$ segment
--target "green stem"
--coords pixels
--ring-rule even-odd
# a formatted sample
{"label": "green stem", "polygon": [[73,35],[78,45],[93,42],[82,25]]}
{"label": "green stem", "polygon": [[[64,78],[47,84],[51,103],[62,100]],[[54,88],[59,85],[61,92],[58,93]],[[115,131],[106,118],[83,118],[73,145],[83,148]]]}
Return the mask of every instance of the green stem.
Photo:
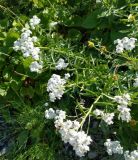
{"label": "green stem", "polygon": [[[55,49],[47,47],[37,47],[41,49],[49,50],[59,53],[66,54],[68,52],[64,51]],[[75,57],[80,59],[83,60],[85,59],[82,57],[80,57],[76,55]],[[74,58],[74,55],[72,54],[73,55],[69,54],[69,56]]]}
{"label": "green stem", "polygon": [[114,98],[107,95],[103,93],[101,94],[105,96],[108,98],[114,100]]}
{"label": "green stem", "polygon": [[102,95],[100,95],[100,97],[99,95],[91,106],[90,108],[84,117],[80,125],[82,129],[82,127],[86,119],[90,114],[94,106],[94,104],[96,104],[98,102]]}

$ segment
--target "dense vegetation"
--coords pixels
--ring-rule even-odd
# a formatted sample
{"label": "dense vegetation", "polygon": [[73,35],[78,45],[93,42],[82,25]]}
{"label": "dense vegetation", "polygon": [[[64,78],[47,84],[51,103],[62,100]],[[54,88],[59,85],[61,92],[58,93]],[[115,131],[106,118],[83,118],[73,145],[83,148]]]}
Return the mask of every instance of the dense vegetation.
{"label": "dense vegetation", "polygon": [[[54,0],[0,0],[0,159],[5,160],[85,160],[93,159],[98,160],[138,160],[138,152],[137,148],[138,142],[138,46],[138,5],[137,0]],[[79,127],[76,129],[67,127],[76,123]],[[86,142],[85,138],[90,142],[85,147],[80,144]],[[80,146],[84,149],[77,153]],[[66,143],[62,133],[66,134]],[[57,110],[64,111],[61,115]],[[74,130],[72,138],[70,131]],[[79,153],[85,151],[83,156]],[[64,117],[65,111],[68,116]],[[78,139],[74,138],[78,135]]]}

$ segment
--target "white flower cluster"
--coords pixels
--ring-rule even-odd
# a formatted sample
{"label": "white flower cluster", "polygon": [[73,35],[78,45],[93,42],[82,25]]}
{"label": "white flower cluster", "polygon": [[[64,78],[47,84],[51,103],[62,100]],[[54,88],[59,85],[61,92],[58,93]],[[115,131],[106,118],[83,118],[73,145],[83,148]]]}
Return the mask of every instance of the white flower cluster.
{"label": "white flower cluster", "polygon": [[54,111],[51,107],[50,109],[45,111],[45,117],[48,119],[55,119],[55,126],[58,130],[61,135],[62,139],[65,143],[68,143],[72,145],[73,147],[73,148],[78,156],[81,157],[85,155],[85,153],[89,151],[89,146],[92,141],[91,137],[87,135],[84,131],[78,131],[78,130],[80,127],[80,123],[77,121],[66,120],[66,112],[59,110]]}
{"label": "white flower cluster", "polygon": [[116,48],[116,52],[119,53],[121,53],[125,50],[123,49],[127,50],[131,50],[130,51],[134,49],[135,47],[135,42],[138,40],[136,38],[132,38],[124,37],[125,38],[115,40],[114,43],[115,44],[117,44]]}
{"label": "white flower cluster", "polygon": [[65,69],[68,65],[68,63],[65,63],[64,59],[60,58],[57,63],[55,67],[57,70]]}
{"label": "white flower cluster", "polygon": [[29,23],[32,29],[36,29],[34,28],[40,23],[40,19],[35,15],[30,19]]}
{"label": "white flower cluster", "polygon": [[109,125],[113,124],[114,122],[113,123],[114,113],[104,113],[102,116],[103,122],[104,120],[106,124],[107,123]]}
{"label": "white flower cluster", "polygon": [[[23,28],[22,31],[20,38],[14,42],[14,47],[12,48],[16,51],[20,51],[22,52],[24,57],[28,57],[30,56],[37,61],[32,62],[30,66],[31,73],[32,72],[40,72],[40,71],[42,68],[42,63],[40,63],[36,62],[40,59],[39,54],[40,54],[40,50],[39,48],[34,46],[34,43],[37,42],[37,38],[38,37],[34,36],[31,37],[32,32],[31,30],[27,28]],[[40,19],[36,16],[33,16],[32,20],[31,18],[30,20],[30,24],[31,28],[35,29],[36,28],[34,27],[40,23]]]}
{"label": "white flower cluster", "polygon": [[31,63],[30,66],[30,71],[32,72],[36,72],[40,73],[42,69],[42,63],[41,62],[39,63],[36,61],[35,61]]}
{"label": "white flower cluster", "polygon": [[45,118],[48,119],[54,119],[56,116],[55,110],[54,110],[51,108],[48,109],[50,110],[46,110],[45,113]]}
{"label": "white flower cluster", "polygon": [[111,139],[107,139],[105,143],[104,142],[104,147],[105,145],[107,149],[107,153],[110,155],[115,154],[123,154],[124,155],[124,159],[127,160],[138,160],[138,149],[131,152],[127,151],[123,152],[123,147],[121,146],[119,141],[111,141]]}
{"label": "white flower cluster", "polygon": [[56,99],[61,99],[61,98],[64,93],[65,88],[66,80],[61,78],[60,75],[55,74],[54,73],[48,81],[47,87],[47,91],[49,92],[50,101],[53,102],[55,102]]}
{"label": "white flower cluster", "polygon": [[123,146],[122,148],[119,141],[111,141],[111,139],[107,139],[105,143],[104,142],[104,147],[105,145],[107,149],[107,153],[110,155],[115,154],[123,154]]}
{"label": "white flower cluster", "polygon": [[21,36],[16,42],[15,40],[13,49],[16,51],[20,51],[22,52],[24,57],[28,57],[31,56],[34,58],[32,59],[39,60],[39,56],[40,50],[39,48],[34,46],[34,42],[38,41],[37,40],[37,37],[33,36],[32,38],[31,35],[32,34],[31,30],[27,29],[28,28],[24,28],[23,27]]}
{"label": "white flower cluster", "polygon": [[136,78],[134,79],[135,81],[133,84],[134,87],[138,87],[138,74],[136,74]]}
{"label": "white flower cluster", "polygon": [[138,160],[138,149],[131,152],[127,151],[126,150],[124,154],[125,160]]}
{"label": "white flower cluster", "polygon": [[124,94],[121,96],[116,96],[114,97],[114,101],[118,103],[119,105],[118,104],[117,108],[119,112],[118,120],[119,119],[121,119],[123,121],[130,122],[131,120],[131,116],[130,111],[131,111],[129,107],[128,109],[128,103],[131,99],[129,94]]}
{"label": "white flower cluster", "polygon": [[102,120],[109,125],[113,124],[114,113],[105,113],[102,111],[98,109],[95,109],[93,112],[94,115],[97,116],[101,116]]}

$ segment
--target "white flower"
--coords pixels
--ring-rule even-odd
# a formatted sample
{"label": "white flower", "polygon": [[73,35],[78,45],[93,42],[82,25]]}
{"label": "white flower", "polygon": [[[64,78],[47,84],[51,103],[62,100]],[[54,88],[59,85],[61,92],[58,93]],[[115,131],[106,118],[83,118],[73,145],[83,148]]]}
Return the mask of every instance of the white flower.
{"label": "white flower", "polygon": [[136,87],[138,87],[138,74],[136,74],[136,78],[134,80],[133,86]]}
{"label": "white flower", "polygon": [[33,33],[29,30],[30,29],[24,28],[23,27],[21,36],[16,42],[15,40],[13,49],[16,51],[20,51],[22,52],[24,57],[27,57],[32,56],[33,59],[38,60],[39,60],[39,56],[40,50],[39,48],[34,46],[34,42],[38,41],[37,40],[37,37],[34,36],[32,37],[29,36]]}
{"label": "white flower", "polygon": [[[73,148],[78,156],[80,157],[84,156],[85,153],[89,151],[89,146],[92,141],[91,137],[87,135],[84,131],[78,131],[75,137],[74,136],[74,141],[72,141],[73,143],[72,142]],[[69,143],[71,142],[70,140]]]}
{"label": "white flower", "polygon": [[116,96],[114,97],[114,101],[118,103],[119,105],[117,107],[118,112],[119,110],[119,114],[118,119],[120,120],[121,118],[122,121],[126,121],[127,123],[131,121],[131,117],[130,110],[131,112],[130,108],[127,107],[129,106],[127,106],[129,102],[131,99],[130,95],[127,93],[128,94],[124,94],[121,96]]}
{"label": "white flower", "polygon": [[43,105],[46,107],[49,105],[47,102]]}
{"label": "white flower", "polygon": [[56,113],[57,117],[55,118],[59,118],[64,119],[66,118],[66,112],[62,110],[56,110]]}
{"label": "white flower", "polygon": [[104,142],[104,147],[105,145],[107,149],[107,153],[110,155],[115,154],[123,154],[123,146],[122,148],[119,141],[111,141],[111,139],[107,139],[105,143]]}
{"label": "white flower", "polygon": [[63,126],[64,122],[63,123],[63,119],[56,119],[54,123],[56,128],[59,129]]}
{"label": "white flower", "polygon": [[[39,48],[34,46],[34,43],[37,42],[37,38],[38,37],[34,36],[31,37],[32,32],[33,31],[29,30],[29,25],[28,27],[26,23],[26,27],[21,30],[22,32],[20,38],[14,42],[14,47],[12,48],[16,51],[20,51],[24,54],[23,55],[25,58],[30,56],[35,60],[39,60],[40,58],[39,56],[40,50]],[[31,73],[32,72],[40,72],[40,71],[42,68],[42,64],[39,64],[39,63],[35,61],[36,62],[33,62],[30,66]],[[30,24],[33,29],[36,28],[34,27],[40,23],[40,19],[36,16],[33,16],[32,20],[31,18],[30,20]]]}
{"label": "white flower", "polygon": [[40,23],[40,19],[35,15],[34,14],[33,18],[31,18],[29,22],[32,29],[35,29],[35,25],[36,26]]}
{"label": "white flower", "polygon": [[33,48],[32,53],[31,53],[33,58],[36,60],[39,60],[39,56],[40,50],[38,47],[34,47],[36,48]]}
{"label": "white flower", "polygon": [[125,38],[115,40],[114,43],[115,44],[117,44],[116,48],[116,52],[119,53],[121,53],[125,50],[130,50],[130,51],[134,49],[135,47],[135,42],[138,40],[136,38],[132,38],[124,37]]}
{"label": "white flower", "polygon": [[51,108],[49,108],[49,109],[45,111],[45,118],[48,119],[54,119],[56,115],[55,111]]}
{"label": "white flower", "polygon": [[75,120],[74,122],[73,120],[73,128],[76,130],[78,130],[80,126],[80,123],[79,122]]}
{"label": "white flower", "polygon": [[61,99],[62,95],[64,94],[65,86],[64,86],[66,82],[66,80],[61,78],[59,75],[53,74],[49,80],[48,79],[47,89],[48,93],[49,91],[50,101],[53,102],[57,99]]}
{"label": "white flower", "polygon": [[123,121],[130,122],[131,121],[131,117],[130,110],[131,112],[130,108],[129,108],[125,105],[118,105],[118,107],[117,108],[120,113],[119,114],[118,119],[121,119]]}
{"label": "white flower", "polygon": [[[93,140],[89,137],[91,136],[87,136],[84,131],[78,131],[79,127],[80,127],[80,123],[77,121],[75,121],[65,120],[65,112],[63,111],[59,111],[59,110],[55,112],[59,114],[55,117],[56,122],[55,120],[55,126],[58,130],[59,128],[59,132],[61,135],[62,140],[66,143],[68,142],[69,143],[73,146],[73,148],[78,156],[82,157],[88,150],[89,152],[89,147],[88,147],[92,141]],[[65,121],[62,120],[64,119]]]}
{"label": "white flower", "polygon": [[46,118],[48,117],[49,119],[54,117],[55,121],[55,126],[58,130],[61,135],[61,137],[64,142],[64,143],[68,143],[73,146],[73,148],[78,156],[81,157],[85,155],[89,150],[89,146],[92,141],[91,137],[87,135],[84,131],[78,131],[78,130],[80,127],[80,123],[77,121],[66,120],[66,112],[61,110],[55,110],[57,111],[52,110],[52,114],[54,114],[54,116],[52,115],[51,117],[51,112],[49,116],[49,111],[46,111]]}
{"label": "white flower", "polygon": [[40,64],[36,61],[35,61],[31,63],[30,66],[30,71],[32,72],[36,72],[40,73],[42,69],[42,65]]}
{"label": "white flower", "polygon": [[70,78],[70,74],[68,73],[66,74],[65,75],[65,80],[68,80]]}
{"label": "white flower", "polygon": [[138,160],[138,149],[131,152],[127,151],[125,151],[124,156],[125,160]]}
{"label": "white flower", "polygon": [[68,63],[65,63],[64,59],[60,58],[57,63],[55,67],[57,70],[65,69],[68,65]]}
{"label": "white flower", "polygon": [[118,39],[114,41],[114,44],[121,44],[121,40],[119,39]]}
{"label": "white flower", "polygon": [[68,142],[69,143],[73,146],[73,148],[78,156],[80,157],[84,156],[84,155],[88,150],[89,152],[89,146],[92,141],[93,140],[89,137],[91,136],[87,136],[84,131],[78,131],[74,128],[73,127],[73,122],[71,121],[66,120],[68,121],[62,123],[64,124],[62,125],[59,131],[61,135],[63,141],[66,143]]}
{"label": "white flower", "polygon": [[124,94],[121,96],[116,96],[114,97],[114,101],[120,104],[124,105],[128,105],[128,103],[131,99],[129,94],[127,93],[128,94]]}
{"label": "white flower", "polygon": [[122,53],[124,51],[123,47],[122,47],[119,45],[117,45],[116,48],[116,52],[118,53]]}
{"label": "white flower", "polygon": [[93,112],[93,114],[97,116],[101,116],[102,120],[106,123],[108,124],[106,125],[110,125],[114,123],[113,122],[114,113],[105,113],[102,111],[98,109],[95,109]]}
{"label": "white flower", "polygon": [[138,78],[136,78],[134,83],[133,84],[134,87],[138,87]]}
{"label": "white flower", "polygon": [[50,100],[51,102],[55,102],[56,98],[56,94],[52,92],[49,93]]}
{"label": "white flower", "polygon": [[33,42],[37,42],[38,38],[35,36],[33,36],[32,39]]}
{"label": "white flower", "polygon": [[109,125],[113,124],[114,113],[104,113],[102,116],[103,122],[104,120],[106,124],[107,122],[107,125]]}
{"label": "white flower", "polygon": [[123,98],[127,101],[130,101],[131,99],[130,95],[127,93],[128,94],[123,94]]}
{"label": "white flower", "polygon": [[104,112],[98,109],[95,109],[93,112],[94,115],[97,116],[101,116],[105,113]]}

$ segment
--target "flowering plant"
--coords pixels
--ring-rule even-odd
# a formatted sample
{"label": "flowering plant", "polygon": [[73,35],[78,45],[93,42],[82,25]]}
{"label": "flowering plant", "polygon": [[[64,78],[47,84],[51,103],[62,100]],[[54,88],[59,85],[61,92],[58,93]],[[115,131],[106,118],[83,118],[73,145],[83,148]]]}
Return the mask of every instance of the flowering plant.
{"label": "flowering plant", "polygon": [[138,32],[137,28],[138,24],[137,15],[138,6],[135,0],[115,0],[111,1],[107,0],[101,0],[95,1],[87,0],[84,2],[80,0],[76,1],[59,0],[47,1],[44,0],[16,1],[12,3],[7,0],[1,0],[0,5],[0,14],[1,18],[0,25],[0,122],[0,159],[34,160],[39,159],[43,160],[47,159],[52,160],[76,160],[83,159],[108,160],[106,159],[134,160],[138,160],[138,112],[137,108],[138,104],[138,60],[137,47]]}

